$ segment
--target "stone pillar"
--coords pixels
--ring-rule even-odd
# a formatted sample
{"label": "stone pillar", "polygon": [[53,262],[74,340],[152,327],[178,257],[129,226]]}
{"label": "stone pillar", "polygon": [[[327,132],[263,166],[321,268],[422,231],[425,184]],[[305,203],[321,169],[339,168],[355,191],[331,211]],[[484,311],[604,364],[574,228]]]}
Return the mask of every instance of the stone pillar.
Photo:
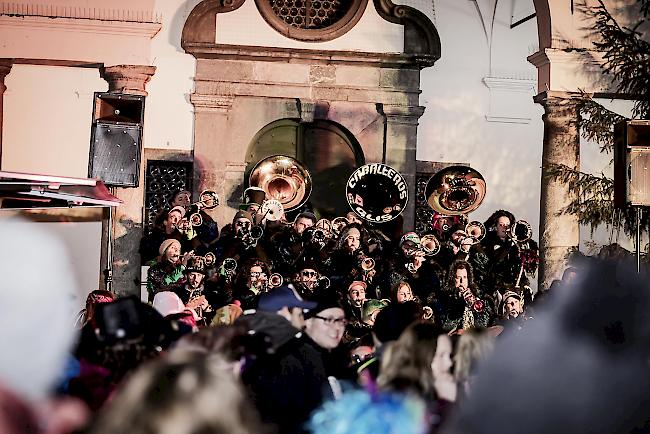
{"label": "stone pillar", "polygon": [[383,110],[386,117],[386,135],[385,139],[386,153],[385,163],[400,172],[405,179],[409,187],[409,198],[406,210],[402,214],[404,221],[403,227],[406,232],[414,229],[415,221],[416,181],[416,164],[417,130],[418,122],[424,111],[424,107],[418,106],[384,105]]}
{"label": "stone pillar", "polygon": [[552,164],[562,164],[575,169],[580,168],[579,155],[580,145],[578,124],[579,118],[578,99],[566,93],[545,92],[535,97],[535,101],[543,105],[545,110],[543,117],[544,127],[542,166],[540,217],[540,255],[539,288],[546,291],[554,279],[560,279],[567,264],[569,254],[579,248],[579,225],[577,216],[560,213],[566,206],[577,197],[578,191],[571,191],[566,183],[554,180],[548,174],[548,166]]}
{"label": "stone pillar", "polygon": [[136,65],[115,65],[117,66],[103,67],[100,71],[100,75],[109,83],[109,92],[123,93],[137,95],[147,95],[145,88],[146,83],[151,79],[155,72],[156,66]]}
{"label": "stone pillar", "polygon": [[6,59],[2,59],[0,62],[0,168],[2,161],[2,150],[3,116],[3,101],[4,93],[6,89],[4,82],[6,76],[10,73],[13,63],[11,60]]}
{"label": "stone pillar", "polygon": [[[138,252],[139,244],[143,234],[143,214],[145,183],[145,172],[146,162],[144,158],[144,151],[141,151],[139,186],[131,188],[121,187],[112,188],[114,195],[124,201],[123,205],[113,208],[112,215],[112,223],[109,229],[106,219],[103,225],[101,258],[102,267],[106,267],[108,254],[106,250],[109,239],[109,230],[112,237],[112,290],[120,295],[140,295],[140,287],[137,283],[140,278],[140,258]],[[137,95],[147,95],[145,86],[157,69],[153,66],[139,65],[120,65],[103,68],[99,71],[101,75],[108,83],[110,92],[116,92]],[[103,287],[103,276],[100,276],[100,287]]]}
{"label": "stone pillar", "polygon": [[194,120],[194,184],[195,194],[206,189],[216,191],[219,196],[221,205],[209,213],[216,220],[220,227],[231,221],[240,198],[231,198],[233,191],[241,185],[246,165],[242,159],[237,157],[238,151],[224,142],[224,132],[228,131],[229,125],[228,115],[235,97],[219,95],[195,94],[191,95],[190,100],[194,106],[195,115]]}

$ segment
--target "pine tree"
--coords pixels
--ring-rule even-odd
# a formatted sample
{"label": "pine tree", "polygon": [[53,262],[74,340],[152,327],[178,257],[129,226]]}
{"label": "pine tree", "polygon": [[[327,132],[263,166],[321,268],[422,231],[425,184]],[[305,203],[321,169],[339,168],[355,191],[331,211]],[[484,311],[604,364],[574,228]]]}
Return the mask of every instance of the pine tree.
{"label": "pine tree", "polygon": [[[599,0],[597,6],[588,7],[584,5],[577,9],[595,23],[593,31],[595,36],[594,49],[602,54],[604,61],[602,67],[604,73],[610,77],[618,94],[635,100],[632,112],[632,119],[650,119],[650,43],[644,39],[641,30],[644,26],[649,24],[650,0],[637,0],[639,20],[631,27],[621,26],[608,10],[603,1]],[[613,204],[613,180],[602,173],[598,175],[581,172],[563,165],[553,165],[545,168],[549,175],[568,184],[570,189],[580,191],[577,198],[561,212],[576,215],[580,224],[591,226],[592,232],[601,225],[621,229],[628,235],[636,231],[636,222],[635,211],[631,209],[616,209]],[[625,118],[607,109],[592,99],[590,95],[582,93],[580,100],[580,132],[583,138],[599,144],[600,152],[612,155],[614,143],[614,125]],[[650,227],[650,213],[646,208],[641,226],[646,230]]]}

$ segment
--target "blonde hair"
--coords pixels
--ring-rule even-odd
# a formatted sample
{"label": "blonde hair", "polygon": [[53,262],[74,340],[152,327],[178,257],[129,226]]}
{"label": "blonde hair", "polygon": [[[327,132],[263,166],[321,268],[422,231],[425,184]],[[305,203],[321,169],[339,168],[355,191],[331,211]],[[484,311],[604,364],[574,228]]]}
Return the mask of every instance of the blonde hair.
{"label": "blonde hair", "polygon": [[140,367],[126,382],[115,397],[101,412],[90,434],[109,434],[118,433],[141,434],[188,434],[209,432],[215,434],[250,434],[259,432],[255,411],[247,405],[244,393],[227,362],[218,356],[179,351]]}
{"label": "blonde hair", "polygon": [[379,387],[386,390],[405,391],[417,392],[422,395],[430,395],[434,393],[434,380],[431,365],[436,352],[437,340],[440,330],[434,325],[428,322],[416,322],[407,327],[398,340],[390,344],[383,355],[379,375],[377,382]]}
{"label": "blonde hair", "polygon": [[476,369],[476,365],[484,359],[490,354],[494,346],[494,342],[495,338],[489,334],[486,330],[478,330],[474,329],[466,332],[460,336],[457,349],[454,358],[454,364],[455,368],[454,372],[457,383],[468,381],[474,374]]}

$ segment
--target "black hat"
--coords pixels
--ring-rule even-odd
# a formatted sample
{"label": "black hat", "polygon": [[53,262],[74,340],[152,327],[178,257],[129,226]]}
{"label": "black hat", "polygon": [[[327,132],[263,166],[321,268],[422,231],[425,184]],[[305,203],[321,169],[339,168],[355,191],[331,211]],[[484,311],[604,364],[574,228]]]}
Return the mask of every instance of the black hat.
{"label": "black hat", "polygon": [[191,256],[188,260],[185,269],[186,273],[194,272],[198,272],[204,274],[205,274],[205,262],[203,256]]}

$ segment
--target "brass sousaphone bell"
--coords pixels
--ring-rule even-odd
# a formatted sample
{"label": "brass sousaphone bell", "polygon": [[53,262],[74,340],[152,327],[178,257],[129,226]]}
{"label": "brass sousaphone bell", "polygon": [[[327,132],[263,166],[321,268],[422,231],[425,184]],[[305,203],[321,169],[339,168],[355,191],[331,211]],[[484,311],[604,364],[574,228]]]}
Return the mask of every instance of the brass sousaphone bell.
{"label": "brass sousaphone bell", "polygon": [[266,158],[257,163],[251,172],[249,179],[249,185],[262,188],[266,194],[267,198],[279,201],[282,205],[285,211],[291,211],[299,207],[305,203],[311,194],[312,186],[312,181],[309,173],[302,163],[293,158],[282,155],[275,155]]}
{"label": "brass sousaphone bell", "polygon": [[425,192],[429,206],[439,213],[447,216],[456,215],[467,214],[477,209],[484,199],[486,192],[486,182],[480,173],[471,167],[458,165],[446,167],[435,174],[428,181]]}

